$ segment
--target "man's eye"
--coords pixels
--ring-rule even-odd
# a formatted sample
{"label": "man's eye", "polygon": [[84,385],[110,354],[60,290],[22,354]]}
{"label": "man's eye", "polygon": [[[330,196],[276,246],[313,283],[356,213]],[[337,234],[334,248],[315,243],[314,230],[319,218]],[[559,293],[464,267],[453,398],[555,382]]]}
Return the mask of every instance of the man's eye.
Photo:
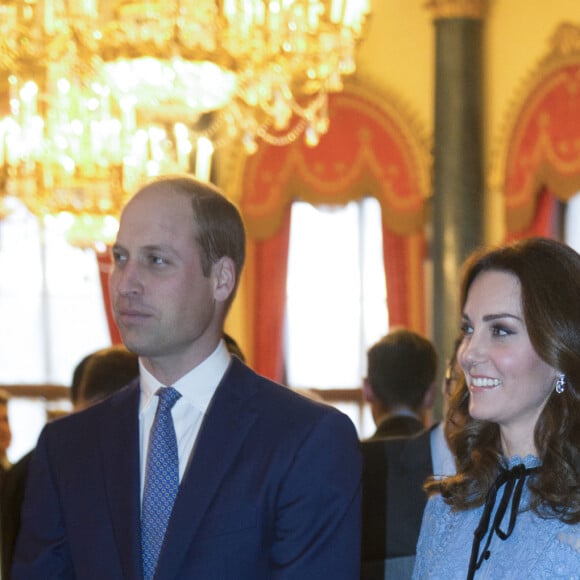
{"label": "man's eye", "polygon": [[167,261],[165,258],[158,256],[151,256],[150,259],[151,263],[155,265],[163,265],[167,263]]}

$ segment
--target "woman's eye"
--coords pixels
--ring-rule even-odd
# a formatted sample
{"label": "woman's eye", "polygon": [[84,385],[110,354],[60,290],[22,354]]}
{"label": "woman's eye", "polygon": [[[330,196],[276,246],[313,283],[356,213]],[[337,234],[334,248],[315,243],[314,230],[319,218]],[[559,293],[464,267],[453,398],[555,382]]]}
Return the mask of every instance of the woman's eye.
{"label": "woman's eye", "polygon": [[467,323],[463,323],[460,328],[461,334],[465,335],[469,335],[473,333],[473,327],[469,324]]}
{"label": "woman's eye", "polygon": [[492,334],[495,336],[503,337],[509,335],[514,333],[509,329],[503,326],[498,325],[494,325],[492,328]]}

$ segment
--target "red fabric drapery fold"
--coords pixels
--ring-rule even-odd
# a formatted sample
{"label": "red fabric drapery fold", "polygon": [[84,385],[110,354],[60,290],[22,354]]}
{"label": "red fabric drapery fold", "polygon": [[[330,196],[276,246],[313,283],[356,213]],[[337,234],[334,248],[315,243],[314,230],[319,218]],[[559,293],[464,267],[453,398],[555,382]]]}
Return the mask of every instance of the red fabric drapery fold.
{"label": "red fabric drapery fold", "polygon": [[111,341],[112,345],[121,344],[122,342],[121,337],[117,326],[114,320],[109,289],[109,278],[112,267],[112,261],[111,252],[108,250],[104,252],[96,252],[99,270],[99,274],[103,299]]}
{"label": "red fabric drapery fold", "polygon": [[253,326],[254,354],[254,368],[258,373],[278,382],[283,382],[284,376],[283,343],[284,319],[286,300],[286,286],[291,208],[287,205],[281,226],[275,234],[266,240],[254,242],[254,271],[255,279],[253,284],[254,316]]}
{"label": "red fabric drapery fold", "polygon": [[556,233],[555,212],[556,214],[556,200],[548,189],[544,188],[537,197],[537,203],[534,215],[531,224],[523,230],[515,232],[508,233],[507,241],[514,241],[519,239],[523,239],[536,236],[551,237],[555,237]]}
{"label": "red fabric drapery fold", "polygon": [[390,326],[401,326],[421,333],[425,333],[424,290],[423,263],[425,255],[425,239],[422,232],[412,236],[401,236],[390,231],[387,227],[383,226],[383,254],[387,293],[387,300]]}

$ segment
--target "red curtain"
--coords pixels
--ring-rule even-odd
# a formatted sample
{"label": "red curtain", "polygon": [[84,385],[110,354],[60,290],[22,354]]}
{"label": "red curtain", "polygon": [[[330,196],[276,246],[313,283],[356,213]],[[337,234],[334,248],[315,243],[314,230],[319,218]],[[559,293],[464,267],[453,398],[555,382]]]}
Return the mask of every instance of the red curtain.
{"label": "red curtain", "polygon": [[254,368],[257,372],[278,382],[282,382],[284,378],[283,344],[284,318],[286,299],[286,285],[291,207],[289,204],[285,209],[282,225],[275,234],[263,241],[256,241],[254,245],[254,274],[255,278],[252,285],[254,289],[253,325],[254,351]]}
{"label": "red curtain", "polygon": [[121,337],[113,316],[109,288],[109,278],[112,267],[112,261],[111,252],[108,250],[104,252],[96,252],[99,270],[99,274],[103,299],[107,320],[112,345],[119,344],[122,342]]}
{"label": "red curtain", "polygon": [[424,288],[423,263],[425,255],[425,240],[422,232],[411,235],[399,235],[394,233],[383,224],[383,253],[386,282],[389,319],[389,326],[401,326],[421,333],[425,333]]}
{"label": "red curtain", "polygon": [[508,233],[507,240],[510,241],[537,236],[553,237],[557,234],[555,221],[556,213],[556,200],[548,189],[544,188],[537,197],[537,203],[531,224],[523,230],[515,232]]}

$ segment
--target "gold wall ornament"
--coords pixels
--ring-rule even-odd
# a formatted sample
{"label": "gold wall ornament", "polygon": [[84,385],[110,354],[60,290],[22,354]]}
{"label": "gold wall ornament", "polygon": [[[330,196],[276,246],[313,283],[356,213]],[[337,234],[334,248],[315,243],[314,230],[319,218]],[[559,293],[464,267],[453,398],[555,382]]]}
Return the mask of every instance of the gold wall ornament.
{"label": "gold wall ornament", "polygon": [[431,0],[425,5],[432,13],[434,20],[445,19],[484,19],[487,6],[487,0]]}
{"label": "gold wall ornament", "polygon": [[547,59],[557,59],[574,55],[580,56],[580,25],[575,24],[568,22],[564,22],[557,27],[550,40],[550,52]]}

